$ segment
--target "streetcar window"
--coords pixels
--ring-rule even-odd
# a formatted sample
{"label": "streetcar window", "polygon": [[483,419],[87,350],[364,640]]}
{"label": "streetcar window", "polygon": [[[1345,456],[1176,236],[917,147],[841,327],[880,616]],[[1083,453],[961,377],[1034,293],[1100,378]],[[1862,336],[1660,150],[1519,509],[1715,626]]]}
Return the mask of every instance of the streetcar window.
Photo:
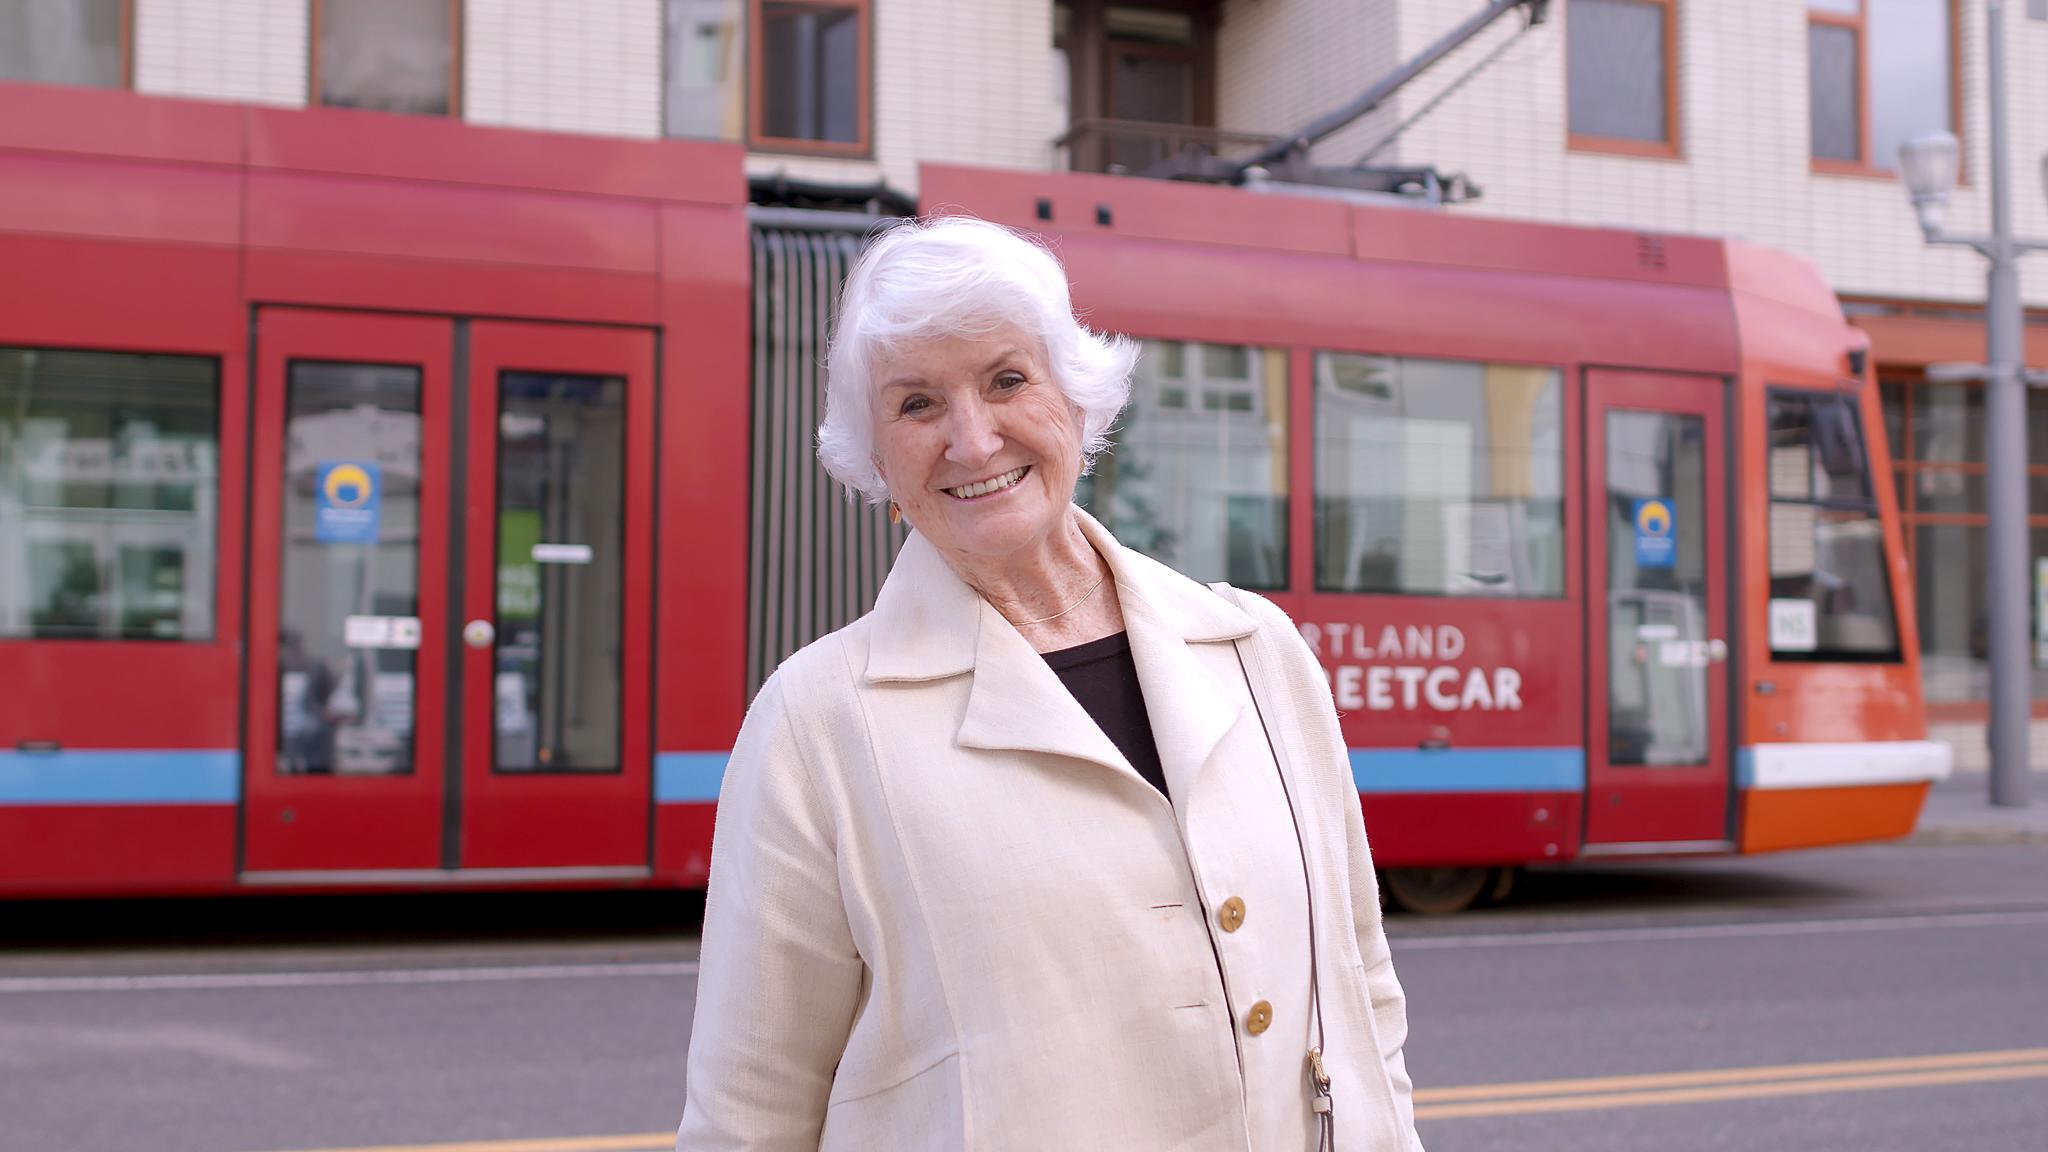
{"label": "streetcar window", "polygon": [[314,5],[314,102],[328,106],[441,116],[450,115],[457,57],[454,45],[459,38],[459,7],[417,0],[355,0]]}
{"label": "streetcar window", "polygon": [[421,499],[421,370],[416,366],[293,361],[288,369],[282,486],[282,541],[278,556],[277,772],[286,775],[408,775],[413,772],[418,669]]}
{"label": "streetcar window", "polygon": [[1113,431],[1111,450],[1102,454],[1076,492],[1081,503],[1124,542],[1202,581],[1227,580],[1241,587],[1267,589],[1286,586],[1288,494],[1286,357],[1280,350],[1192,342],[1146,341],[1133,377],[1131,401]]}
{"label": "streetcar window", "polygon": [[126,83],[123,64],[125,25],[122,0],[63,0],[59,4],[29,0],[0,0],[0,79],[121,88]]}
{"label": "streetcar window", "polygon": [[1773,391],[1769,400],[1769,636],[1775,660],[1898,660],[1900,653],[1882,532],[1858,410],[1852,397],[1831,393]]}
{"label": "streetcar window", "polygon": [[1319,591],[1495,597],[1559,597],[1564,592],[1564,535],[1562,377],[1554,368],[1319,352],[1315,360],[1315,582]]}
{"label": "streetcar window", "polygon": [[0,347],[0,638],[204,641],[213,638],[218,474],[218,365],[212,358]]}

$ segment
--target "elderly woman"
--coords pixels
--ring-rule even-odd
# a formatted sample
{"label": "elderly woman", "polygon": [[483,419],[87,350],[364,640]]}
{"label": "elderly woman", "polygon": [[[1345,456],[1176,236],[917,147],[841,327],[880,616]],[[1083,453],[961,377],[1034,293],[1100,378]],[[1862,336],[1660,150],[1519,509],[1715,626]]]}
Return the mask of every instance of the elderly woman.
{"label": "elderly woman", "polygon": [[1120,544],[1071,498],[1126,399],[1134,349],[1075,321],[1063,272],[1050,253],[1000,226],[943,218],[898,226],[873,243],[847,281],[832,351],[820,455],[833,476],[899,514],[913,529],[870,614],[790,657],[758,692],[736,744],[720,798],[679,1150],[1157,1150],[1273,1152],[1418,1148],[1404,1058],[1405,1002],[1390,961],[1361,814],[1326,680],[1286,616],[1265,600],[1199,584]]}

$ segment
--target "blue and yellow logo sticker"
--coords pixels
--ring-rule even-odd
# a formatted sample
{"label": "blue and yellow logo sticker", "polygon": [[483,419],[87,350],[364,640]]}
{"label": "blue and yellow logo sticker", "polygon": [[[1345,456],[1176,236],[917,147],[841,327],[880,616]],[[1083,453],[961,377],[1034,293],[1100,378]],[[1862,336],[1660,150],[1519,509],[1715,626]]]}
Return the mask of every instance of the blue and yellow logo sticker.
{"label": "blue and yellow logo sticker", "polygon": [[339,463],[330,467],[320,483],[327,506],[340,509],[360,509],[369,505],[375,498],[375,485],[369,473],[361,465],[353,463]]}
{"label": "blue and yellow logo sticker", "polygon": [[1635,516],[1637,531],[1640,535],[1648,537],[1670,537],[1672,526],[1672,512],[1667,502],[1657,499],[1639,501]]}
{"label": "blue and yellow logo sticker", "polygon": [[1635,551],[1638,568],[1671,568],[1675,566],[1676,543],[1675,532],[1675,514],[1669,501],[1659,498],[1637,500],[1634,511]]}
{"label": "blue and yellow logo sticker", "polygon": [[378,464],[370,461],[323,461],[316,468],[314,523],[316,541],[332,544],[376,544],[379,538],[381,473]]}

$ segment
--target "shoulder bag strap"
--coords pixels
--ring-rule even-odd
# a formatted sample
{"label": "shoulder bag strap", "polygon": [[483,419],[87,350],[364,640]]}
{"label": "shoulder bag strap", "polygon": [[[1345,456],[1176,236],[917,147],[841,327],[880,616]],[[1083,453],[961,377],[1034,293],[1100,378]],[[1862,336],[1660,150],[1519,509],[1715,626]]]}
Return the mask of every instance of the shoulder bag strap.
{"label": "shoulder bag strap", "polygon": [[[1325,1037],[1319,990],[1318,949],[1314,892],[1299,812],[1293,800],[1287,772],[1265,715],[1260,684],[1266,670],[1262,655],[1264,632],[1257,628],[1249,639],[1232,641],[1247,688],[1266,739],[1296,835],[1304,884],[1309,933],[1310,991],[1315,1038],[1306,1060],[1319,1136],[1318,1152],[1335,1152],[1334,1113],[1330,1089],[1331,1083],[1323,1061]],[[1242,610],[1243,604],[1236,589],[1224,581],[1209,586]],[[1252,674],[1249,664],[1261,664],[1259,677]]]}

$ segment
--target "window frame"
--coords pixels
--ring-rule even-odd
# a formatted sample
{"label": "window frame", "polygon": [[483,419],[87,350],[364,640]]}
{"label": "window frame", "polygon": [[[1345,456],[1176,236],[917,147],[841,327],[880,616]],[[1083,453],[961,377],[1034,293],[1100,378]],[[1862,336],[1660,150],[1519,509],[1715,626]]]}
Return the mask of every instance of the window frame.
{"label": "window frame", "polygon": [[[747,0],[745,63],[746,106],[745,145],[749,151],[795,155],[863,159],[873,159],[873,91],[874,85],[873,0]],[[765,111],[765,84],[763,18],[767,2],[819,10],[853,11],[856,22],[855,68],[856,134],[855,141],[830,141],[766,135],[762,130]]]}
{"label": "window frame", "polygon": [[1570,67],[1569,34],[1564,37],[1566,147],[1568,151],[1656,159],[1685,160],[1680,130],[1679,102],[1681,91],[1678,23],[1679,19],[1679,0],[1618,0],[1622,2],[1661,8],[1664,13],[1664,117],[1665,139],[1661,141],[1646,141],[1579,133],[1572,128],[1570,110]]}
{"label": "window frame", "polygon": [[[1866,512],[1879,524],[1880,574],[1885,579],[1894,646],[1883,653],[1816,649],[1810,652],[1776,649],[1766,637],[1766,660],[1773,664],[1804,665],[1846,664],[1861,665],[1904,665],[1906,654],[1901,612],[1902,597],[1911,589],[1902,588],[1894,576],[1894,561],[1889,540],[1884,530],[1880,486],[1887,478],[1880,477],[1872,450],[1873,438],[1887,435],[1881,421],[1874,429],[1867,420],[1856,389],[1772,384],[1765,388],[1764,423],[1766,470],[1762,478],[1766,508],[1764,550],[1769,585],[1768,564],[1773,544],[1770,525],[1774,508],[1781,503],[1836,512]],[[1780,398],[1805,400],[1810,415],[1815,399],[1830,399],[1844,402],[1855,420],[1864,455],[1864,477],[1869,496],[1861,500],[1837,497],[1803,497],[1781,496],[1772,491],[1769,464],[1772,406]]]}
{"label": "window frame", "polygon": [[[1306,579],[1296,591],[1317,596],[1368,597],[1383,599],[1413,598],[1446,603],[1569,604],[1580,594],[1575,582],[1573,549],[1578,546],[1580,494],[1573,488],[1583,477],[1575,477],[1574,421],[1580,414],[1580,394],[1574,391],[1572,366],[1543,360],[1474,359],[1437,353],[1394,352],[1326,344],[1293,346],[1304,356],[1308,399],[1305,448],[1290,444],[1290,452],[1300,452],[1306,459],[1307,490],[1302,495],[1308,521],[1301,552],[1306,559]],[[1560,483],[1559,536],[1562,545],[1558,589],[1555,593],[1497,594],[1407,590],[1374,590],[1328,587],[1321,582],[1320,566],[1323,531],[1317,505],[1321,498],[1315,470],[1322,450],[1318,437],[1324,392],[1319,383],[1317,362],[1323,355],[1342,355],[1402,361],[1421,361],[1554,372],[1559,388],[1560,441],[1558,462]]]}
{"label": "window frame", "polygon": [[[1806,7],[1809,44],[1813,24],[1845,28],[1854,34],[1857,47],[1858,83],[1856,95],[1859,158],[1855,162],[1814,156],[1810,129],[1807,153],[1812,174],[1883,180],[1898,180],[1897,168],[1876,164],[1872,155],[1871,115],[1872,71],[1867,23],[1868,0],[1856,0],[1858,12],[1853,15]],[[1967,186],[1968,148],[1964,139],[1961,0],[1947,0],[1949,36],[1950,131],[1959,141],[1959,185]],[[1807,80],[1809,102],[1812,94],[1812,77],[1809,69]]]}
{"label": "window frame", "polygon": [[[1914,425],[1917,397],[1922,389],[1936,385],[1921,372],[1888,369],[1878,374],[1880,385],[1895,385],[1899,391],[1900,451],[1891,454],[1891,478],[1898,507],[1902,551],[1913,587],[1919,588],[1918,528],[1942,526],[1989,527],[1988,512],[1920,512],[1917,480],[1920,475],[1986,475],[1985,461],[1923,461],[1914,454]],[[1988,700],[1927,701],[1928,718],[1933,721],[1982,723],[1988,716]],[[2028,530],[2048,530],[2048,509],[2029,507]],[[2048,480],[2048,465],[2029,461],[2025,471],[2029,483]],[[2034,696],[2031,703],[2031,715],[2038,719],[2048,719],[2048,696]],[[1961,386],[1980,390],[1985,386],[1979,381],[1962,381]]]}
{"label": "window frame", "polygon": [[[447,119],[463,120],[463,60],[465,49],[464,0],[446,0],[449,16],[449,41],[450,47]],[[343,106],[325,104],[320,97],[319,59],[321,16],[326,0],[308,0],[307,51],[307,108],[338,108]]]}

